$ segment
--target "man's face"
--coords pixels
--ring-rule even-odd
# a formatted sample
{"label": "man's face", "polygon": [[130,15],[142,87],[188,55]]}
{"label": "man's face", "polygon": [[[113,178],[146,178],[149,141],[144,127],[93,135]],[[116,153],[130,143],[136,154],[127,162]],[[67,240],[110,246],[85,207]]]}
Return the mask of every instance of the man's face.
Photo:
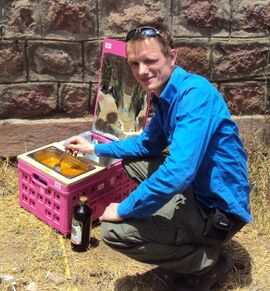
{"label": "man's face", "polygon": [[140,40],[132,41],[128,43],[126,49],[127,59],[130,66],[133,74],[136,79],[145,90],[150,90],[157,96],[159,97],[172,73],[175,63],[176,57],[176,53],[173,48],[169,56],[165,56],[163,52],[160,44],[155,37],[150,37]]}

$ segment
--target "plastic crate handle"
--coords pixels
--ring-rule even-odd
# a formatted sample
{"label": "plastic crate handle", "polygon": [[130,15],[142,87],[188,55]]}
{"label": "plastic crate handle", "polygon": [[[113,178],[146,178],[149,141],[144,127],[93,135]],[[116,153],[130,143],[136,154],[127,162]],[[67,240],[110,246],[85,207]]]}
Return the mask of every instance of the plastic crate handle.
{"label": "plastic crate handle", "polygon": [[48,183],[46,179],[41,177],[35,173],[33,174],[32,175],[32,181],[38,185],[46,189],[48,189]]}

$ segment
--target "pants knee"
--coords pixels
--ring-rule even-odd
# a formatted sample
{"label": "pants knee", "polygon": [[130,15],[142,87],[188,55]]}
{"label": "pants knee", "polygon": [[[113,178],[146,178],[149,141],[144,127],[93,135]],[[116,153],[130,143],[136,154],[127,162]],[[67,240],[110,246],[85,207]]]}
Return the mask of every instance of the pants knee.
{"label": "pants knee", "polygon": [[122,242],[123,241],[121,233],[119,233],[119,225],[115,223],[105,221],[101,223],[101,238],[106,244],[111,246],[116,245]]}
{"label": "pants knee", "polygon": [[110,240],[110,233],[108,224],[111,224],[107,222],[102,222],[101,225],[101,238],[104,242],[105,239],[105,241]]}
{"label": "pants knee", "polygon": [[136,239],[133,237],[129,227],[128,227],[124,224],[120,223],[108,222],[102,222],[101,227],[101,237],[104,243],[111,247],[112,248],[121,252],[124,252],[125,249],[137,244]]}

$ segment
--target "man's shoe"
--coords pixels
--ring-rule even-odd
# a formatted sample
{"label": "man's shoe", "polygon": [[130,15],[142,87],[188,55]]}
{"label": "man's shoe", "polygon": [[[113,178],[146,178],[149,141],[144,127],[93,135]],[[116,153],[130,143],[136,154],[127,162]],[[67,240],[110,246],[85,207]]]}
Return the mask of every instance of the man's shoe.
{"label": "man's shoe", "polygon": [[209,291],[212,286],[216,283],[223,280],[233,268],[233,260],[228,256],[221,253],[217,262],[210,270],[205,273],[199,275],[191,274],[181,278],[181,276],[179,282],[175,281],[174,284],[174,289],[172,290],[179,291]]}

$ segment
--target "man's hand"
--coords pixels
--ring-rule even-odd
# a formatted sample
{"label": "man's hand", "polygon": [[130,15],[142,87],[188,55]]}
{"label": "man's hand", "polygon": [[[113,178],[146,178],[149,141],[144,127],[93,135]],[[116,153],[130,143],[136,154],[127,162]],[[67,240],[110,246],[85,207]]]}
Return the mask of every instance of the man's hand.
{"label": "man's hand", "polygon": [[119,204],[120,203],[110,203],[106,208],[104,212],[99,219],[101,222],[104,221],[120,222],[120,221],[124,220],[123,218],[119,216],[117,212],[117,208]]}
{"label": "man's hand", "polygon": [[68,153],[73,155],[75,156],[80,152],[82,153],[95,154],[94,149],[94,144],[92,144],[84,138],[80,136],[74,136],[69,139],[67,144],[66,145],[66,149]]}

